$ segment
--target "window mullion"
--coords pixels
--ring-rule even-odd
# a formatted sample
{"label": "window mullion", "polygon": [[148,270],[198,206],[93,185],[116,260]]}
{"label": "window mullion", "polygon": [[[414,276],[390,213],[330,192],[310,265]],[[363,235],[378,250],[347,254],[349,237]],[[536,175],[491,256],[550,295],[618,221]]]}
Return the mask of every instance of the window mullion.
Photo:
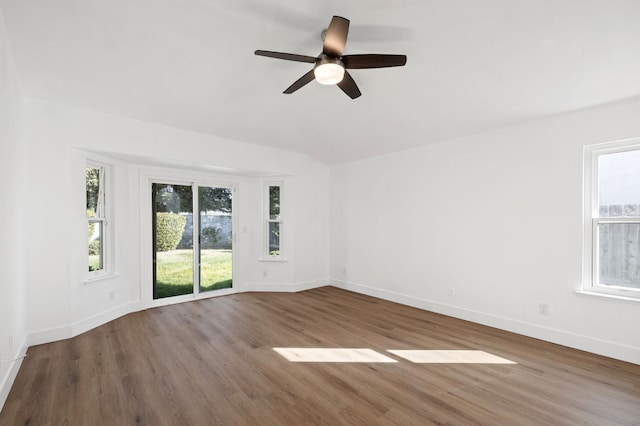
{"label": "window mullion", "polygon": [[200,230],[201,222],[199,201],[199,186],[192,182],[192,239],[193,261],[193,266],[194,270],[193,277],[193,293],[196,298],[200,292],[201,270],[201,234]]}

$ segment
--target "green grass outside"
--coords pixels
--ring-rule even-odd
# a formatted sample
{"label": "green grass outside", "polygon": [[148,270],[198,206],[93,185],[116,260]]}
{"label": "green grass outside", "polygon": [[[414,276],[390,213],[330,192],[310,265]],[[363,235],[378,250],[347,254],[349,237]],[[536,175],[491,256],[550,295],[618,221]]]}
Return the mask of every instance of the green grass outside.
{"label": "green grass outside", "polygon": [[[156,262],[156,287],[155,298],[160,298],[193,293],[193,250],[175,250],[157,253]],[[201,251],[201,292],[232,287],[232,250],[221,250],[211,249]]]}
{"label": "green grass outside", "polygon": [[89,255],[89,271],[97,270],[99,266],[99,255]]}

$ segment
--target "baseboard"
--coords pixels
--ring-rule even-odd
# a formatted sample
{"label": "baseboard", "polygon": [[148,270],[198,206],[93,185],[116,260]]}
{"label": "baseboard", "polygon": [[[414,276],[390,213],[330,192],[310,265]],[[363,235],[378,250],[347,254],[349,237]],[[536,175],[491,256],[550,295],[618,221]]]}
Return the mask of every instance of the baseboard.
{"label": "baseboard", "polygon": [[129,302],[124,304],[82,320],[72,324],[71,327],[71,337],[73,337],[100,326],[130,313],[141,310],[141,306],[140,302]]}
{"label": "baseboard", "polygon": [[328,285],[331,281],[327,278],[325,279],[315,280],[311,281],[296,283],[285,284],[279,283],[272,284],[262,283],[249,283],[244,285],[240,291],[245,292],[298,292]]}
{"label": "baseboard", "polygon": [[[81,320],[69,325],[51,328],[29,333],[27,339],[28,346],[48,343],[73,337],[130,313],[143,309],[141,302],[129,302],[103,312]],[[239,291],[244,292],[297,292],[328,285],[330,281],[329,278],[304,282],[288,284],[273,284],[257,283],[244,285]]]}
{"label": "baseboard", "polygon": [[132,312],[135,312],[141,309],[141,304],[138,302],[129,302],[111,309],[76,322],[70,325],[51,328],[29,333],[27,338],[28,346],[42,344],[71,338]]}
{"label": "baseboard", "polygon": [[590,337],[513,319],[458,307],[386,290],[379,289],[355,283],[338,280],[331,280],[331,285],[335,287],[410,306],[496,328],[577,349],[640,365],[640,348],[620,344]]}
{"label": "baseboard", "polygon": [[32,346],[67,339],[72,337],[72,328],[69,324],[64,326],[54,327],[42,330],[32,332],[28,333],[27,337],[28,347]]}
{"label": "baseboard", "polygon": [[20,368],[28,347],[26,335],[21,345],[12,359],[8,363],[8,368],[5,373],[0,379],[0,411],[2,410]]}

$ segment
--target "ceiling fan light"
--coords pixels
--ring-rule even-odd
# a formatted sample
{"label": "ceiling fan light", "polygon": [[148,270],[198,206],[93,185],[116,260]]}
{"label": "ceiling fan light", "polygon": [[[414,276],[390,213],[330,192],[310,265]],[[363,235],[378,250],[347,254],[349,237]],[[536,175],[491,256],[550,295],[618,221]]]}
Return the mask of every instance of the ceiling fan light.
{"label": "ceiling fan light", "polygon": [[324,63],[318,65],[314,68],[314,72],[315,78],[319,83],[326,85],[333,85],[339,83],[343,80],[345,72],[344,67],[339,64],[335,63]]}

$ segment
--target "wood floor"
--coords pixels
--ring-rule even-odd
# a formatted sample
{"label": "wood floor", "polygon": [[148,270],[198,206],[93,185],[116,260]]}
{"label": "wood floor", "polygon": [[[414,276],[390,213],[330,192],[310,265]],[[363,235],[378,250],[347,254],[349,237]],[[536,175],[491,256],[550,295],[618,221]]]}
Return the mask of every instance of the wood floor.
{"label": "wood floor", "polygon": [[[0,425],[210,425],[215,424],[246,425],[313,424],[338,425],[413,424],[492,425],[640,425],[640,366],[614,360],[326,286],[297,294],[247,293],[164,307],[128,315],[75,338],[30,348],[0,417]],[[291,362],[272,348],[368,348],[396,362]],[[516,364],[415,363],[393,354],[387,350],[465,350],[482,351],[510,360]]]}

